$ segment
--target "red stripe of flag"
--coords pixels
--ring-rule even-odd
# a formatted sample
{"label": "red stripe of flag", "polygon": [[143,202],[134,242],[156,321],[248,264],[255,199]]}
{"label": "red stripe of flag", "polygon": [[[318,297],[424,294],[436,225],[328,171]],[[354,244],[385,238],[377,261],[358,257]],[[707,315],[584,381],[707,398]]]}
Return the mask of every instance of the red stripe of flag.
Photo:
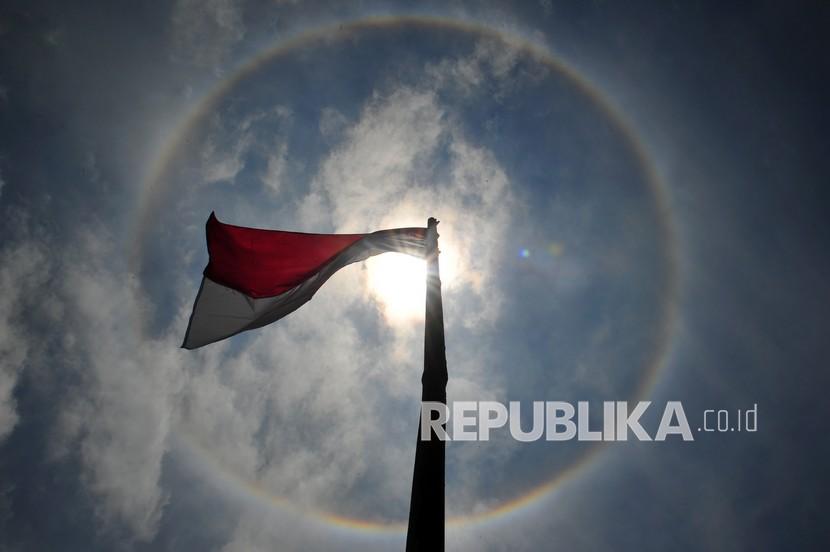
{"label": "red stripe of flag", "polygon": [[210,259],[204,274],[214,281],[256,298],[274,296],[285,292],[309,278],[341,251],[363,238],[367,234],[314,234],[250,228],[221,223],[212,212],[206,224],[207,244]]}

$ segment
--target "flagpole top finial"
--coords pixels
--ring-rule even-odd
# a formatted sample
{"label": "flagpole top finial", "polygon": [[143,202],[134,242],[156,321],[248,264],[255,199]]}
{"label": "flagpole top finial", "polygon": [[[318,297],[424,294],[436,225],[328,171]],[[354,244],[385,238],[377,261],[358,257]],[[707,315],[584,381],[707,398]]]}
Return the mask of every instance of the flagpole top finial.
{"label": "flagpole top finial", "polygon": [[437,225],[439,222],[435,217],[429,217],[428,222],[426,236],[426,246],[428,255],[438,253],[437,243],[439,235],[437,231]]}

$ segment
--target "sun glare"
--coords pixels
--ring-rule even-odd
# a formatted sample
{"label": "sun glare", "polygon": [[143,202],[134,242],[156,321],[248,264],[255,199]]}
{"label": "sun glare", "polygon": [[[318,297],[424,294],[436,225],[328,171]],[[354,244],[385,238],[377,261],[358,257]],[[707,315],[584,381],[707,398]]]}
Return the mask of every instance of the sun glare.
{"label": "sun glare", "polygon": [[370,291],[380,303],[387,319],[394,321],[423,318],[425,306],[425,293],[426,261],[403,253],[386,253],[366,260],[368,272],[368,282]]}
{"label": "sun glare", "polygon": [[[393,323],[423,319],[425,310],[426,274],[426,262],[422,259],[400,253],[386,253],[369,258],[366,262],[368,277],[368,290],[379,303],[387,321]],[[440,239],[440,272],[443,290],[451,286],[459,269],[459,260],[450,237],[442,235]]]}

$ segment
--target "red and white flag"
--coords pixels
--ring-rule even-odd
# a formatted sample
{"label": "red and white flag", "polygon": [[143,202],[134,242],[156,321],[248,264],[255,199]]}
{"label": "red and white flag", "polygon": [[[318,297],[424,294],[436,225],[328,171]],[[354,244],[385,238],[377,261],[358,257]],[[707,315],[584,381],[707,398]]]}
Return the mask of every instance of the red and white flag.
{"label": "red and white flag", "polygon": [[340,268],[383,252],[401,252],[424,258],[426,228],[404,228],[384,230],[366,234],[313,234],[249,228],[221,223],[212,212],[206,224],[207,243],[209,258],[182,346],[187,349],[194,349],[248,330],[267,325],[289,314],[311,299],[315,292]]}

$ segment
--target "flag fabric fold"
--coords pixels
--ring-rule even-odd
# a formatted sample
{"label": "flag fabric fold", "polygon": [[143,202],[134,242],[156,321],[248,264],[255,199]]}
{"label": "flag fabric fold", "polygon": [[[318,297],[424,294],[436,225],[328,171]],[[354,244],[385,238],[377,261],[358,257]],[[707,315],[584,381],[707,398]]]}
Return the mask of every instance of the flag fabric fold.
{"label": "flag fabric fold", "polygon": [[251,329],[259,328],[286,316],[311,299],[316,291],[340,268],[384,252],[399,252],[421,257],[425,256],[426,228],[399,228],[364,234],[315,234],[248,228],[221,223],[212,212],[206,224],[206,234],[209,259],[193,309],[182,346],[187,349],[194,349]]}

